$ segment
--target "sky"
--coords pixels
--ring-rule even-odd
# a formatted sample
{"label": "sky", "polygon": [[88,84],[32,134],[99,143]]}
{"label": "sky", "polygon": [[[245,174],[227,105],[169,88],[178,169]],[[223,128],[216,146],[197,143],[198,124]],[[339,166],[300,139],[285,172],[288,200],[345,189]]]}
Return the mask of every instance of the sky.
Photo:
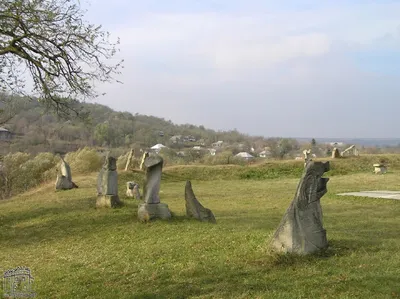
{"label": "sky", "polygon": [[86,17],[89,21],[103,26],[115,40],[118,36],[121,42],[118,57],[125,60],[121,75],[116,78],[124,83],[96,86],[105,95],[95,100],[116,110],[157,116],[179,123],[189,123],[219,130],[235,129],[253,135],[289,137],[376,138],[400,138],[400,58],[400,1],[371,0],[292,0],[145,0],[89,0]]}

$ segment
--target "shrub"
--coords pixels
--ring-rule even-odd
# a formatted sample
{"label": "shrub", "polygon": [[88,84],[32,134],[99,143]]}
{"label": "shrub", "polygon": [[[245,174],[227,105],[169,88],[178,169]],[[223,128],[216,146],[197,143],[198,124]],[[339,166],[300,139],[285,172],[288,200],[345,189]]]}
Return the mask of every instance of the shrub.
{"label": "shrub", "polygon": [[87,147],[82,148],[75,152],[71,152],[66,155],[65,160],[71,166],[72,176],[75,173],[89,173],[94,172],[100,170],[104,161],[102,156],[94,149]]}
{"label": "shrub", "polygon": [[13,154],[8,154],[4,157],[2,162],[0,176],[1,174],[0,185],[0,195],[2,199],[7,198],[15,194],[14,190],[16,189],[16,185],[18,185],[18,181],[23,175],[21,172],[20,166],[22,165],[30,159],[30,155],[25,153],[18,152]]}
{"label": "shrub", "polygon": [[125,154],[118,157],[117,162],[117,170],[124,170],[125,168],[129,153],[129,152]]}
{"label": "shrub", "polygon": [[22,164],[20,168],[25,174],[26,181],[22,177],[19,182],[23,183],[24,188],[19,189],[27,190],[40,184],[50,179],[55,179],[56,175],[56,165],[59,163],[60,159],[51,153],[41,153],[29,160]]}
{"label": "shrub", "polygon": [[42,153],[31,159],[30,155],[25,153],[17,152],[17,153],[5,155],[3,159],[0,175],[0,197],[3,199],[27,190],[38,185],[43,182],[49,179],[51,175],[55,174],[54,170],[58,160],[52,153]]}

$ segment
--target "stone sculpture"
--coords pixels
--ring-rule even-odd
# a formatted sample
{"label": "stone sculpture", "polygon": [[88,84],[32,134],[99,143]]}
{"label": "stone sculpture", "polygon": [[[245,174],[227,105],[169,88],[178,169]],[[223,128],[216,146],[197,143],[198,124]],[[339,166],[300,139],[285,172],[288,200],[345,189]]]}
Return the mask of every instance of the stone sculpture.
{"label": "stone sculpture", "polygon": [[340,152],[338,148],[334,148],[332,152],[332,156],[333,160],[335,158],[340,158],[341,156]]}
{"label": "stone sculpture", "polygon": [[374,173],[377,174],[383,174],[387,172],[387,167],[382,163],[375,163],[377,164],[373,164],[374,169]]}
{"label": "stone sculpture", "polygon": [[144,162],[147,157],[149,157],[149,151],[148,153],[147,151],[143,153],[141,162],[140,166],[140,170],[143,170]]}
{"label": "stone sculpture", "polygon": [[359,154],[357,148],[356,149],[355,145],[353,145],[344,150],[341,154],[341,156],[345,157],[346,156],[358,156]]}
{"label": "stone sculpture", "polygon": [[196,219],[201,221],[206,222],[216,223],[216,220],[211,210],[204,207],[201,204],[197,199],[193,191],[192,186],[190,181],[186,181],[185,192],[185,197],[186,215],[191,218],[196,218]]}
{"label": "stone sculpture", "polygon": [[97,186],[97,191],[98,195],[96,203],[96,207],[116,207],[122,204],[119,198],[118,193],[118,176],[117,172],[116,159],[110,156],[107,156],[104,163],[102,168],[99,173],[98,177]]}
{"label": "stone sculpture", "polygon": [[55,186],[56,190],[69,190],[74,188],[78,188],[78,187],[72,180],[71,170],[69,165],[65,161],[62,157],[61,160],[60,166],[57,170],[57,177]]}
{"label": "stone sculpture", "polygon": [[328,246],[326,235],[326,231],[323,227],[322,216],[322,211],[320,203],[320,199],[327,191],[327,183],[330,178],[323,178],[323,173],[329,171],[330,167],[329,162],[319,162],[311,161],[306,166],[298,186],[295,197],[284,215],[280,224],[273,237],[272,246],[276,249],[283,252],[290,252],[300,254],[307,254],[315,252],[325,248]]}
{"label": "stone sculpture", "polygon": [[127,186],[126,192],[126,196],[134,198],[133,197],[138,200],[142,199],[141,198],[139,187],[139,184],[133,181],[130,181],[126,183],[126,188]]}
{"label": "stone sculpture", "polygon": [[165,219],[171,218],[171,214],[168,205],[160,202],[159,194],[161,179],[163,163],[162,157],[155,155],[151,156],[147,155],[143,162],[146,172],[146,179],[144,187],[144,203],[139,206],[138,211],[138,219],[141,221],[149,221],[156,218]]}
{"label": "stone sculpture", "polygon": [[131,149],[128,155],[127,161],[125,167],[125,169],[123,170],[128,171],[129,168],[132,162],[132,159],[134,155],[134,151],[135,150]]}
{"label": "stone sculpture", "polygon": [[307,149],[303,150],[304,159],[305,163],[304,165],[306,166],[309,161],[313,161],[312,160],[310,157],[311,153],[311,149]]}

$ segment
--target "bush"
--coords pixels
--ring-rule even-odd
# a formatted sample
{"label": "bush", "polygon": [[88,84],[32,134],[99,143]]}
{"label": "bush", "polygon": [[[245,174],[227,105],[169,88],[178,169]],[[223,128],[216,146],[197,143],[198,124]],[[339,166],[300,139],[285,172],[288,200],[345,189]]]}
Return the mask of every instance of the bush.
{"label": "bush", "polygon": [[3,199],[25,191],[40,184],[48,179],[55,174],[55,167],[58,161],[58,159],[52,153],[42,153],[31,159],[30,155],[25,153],[17,152],[17,153],[5,155],[3,159],[0,175],[0,197]]}
{"label": "bush", "polygon": [[102,156],[94,149],[87,147],[82,148],[75,152],[71,152],[66,155],[65,160],[71,166],[72,176],[75,173],[88,173],[95,172],[100,170],[104,161]]}
{"label": "bush", "polygon": [[125,168],[129,153],[129,152],[125,154],[118,157],[117,162],[117,170],[124,170]]}
{"label": "bush", "polygon": [[24,182],[23,178],[19,181],[24,183],[24,190],[28,190],[28,189],[36,186],[48,180],[56,178],[56,166],[60,161],[59,157],[56,156],[51,153],[40,153],[32,159],[28,160],[28,161],[21,165],[21,169],[26,175],[29,180]]}
{"label": "bush", "polygon": [[12,192],[16,189],[17,182],[19,178],[24,176],[20,170],[20,166],[22,165],[30,159],[30,155],[25,153],[18,152],[14,154],[7,154],[3,159],[1,168],[0,191],[0,195],[2,199],[12,196],[16,192]]}

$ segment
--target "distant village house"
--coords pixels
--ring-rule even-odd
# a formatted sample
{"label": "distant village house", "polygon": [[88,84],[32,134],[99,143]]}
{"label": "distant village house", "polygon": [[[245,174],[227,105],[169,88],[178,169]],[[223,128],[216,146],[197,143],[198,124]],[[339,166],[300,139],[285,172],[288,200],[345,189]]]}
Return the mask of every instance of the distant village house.
{"label": "distant village house", "polygon": [[0,140],[9,140],[11,139],[13,134],[8,130],[2,127],[0,127]]}

